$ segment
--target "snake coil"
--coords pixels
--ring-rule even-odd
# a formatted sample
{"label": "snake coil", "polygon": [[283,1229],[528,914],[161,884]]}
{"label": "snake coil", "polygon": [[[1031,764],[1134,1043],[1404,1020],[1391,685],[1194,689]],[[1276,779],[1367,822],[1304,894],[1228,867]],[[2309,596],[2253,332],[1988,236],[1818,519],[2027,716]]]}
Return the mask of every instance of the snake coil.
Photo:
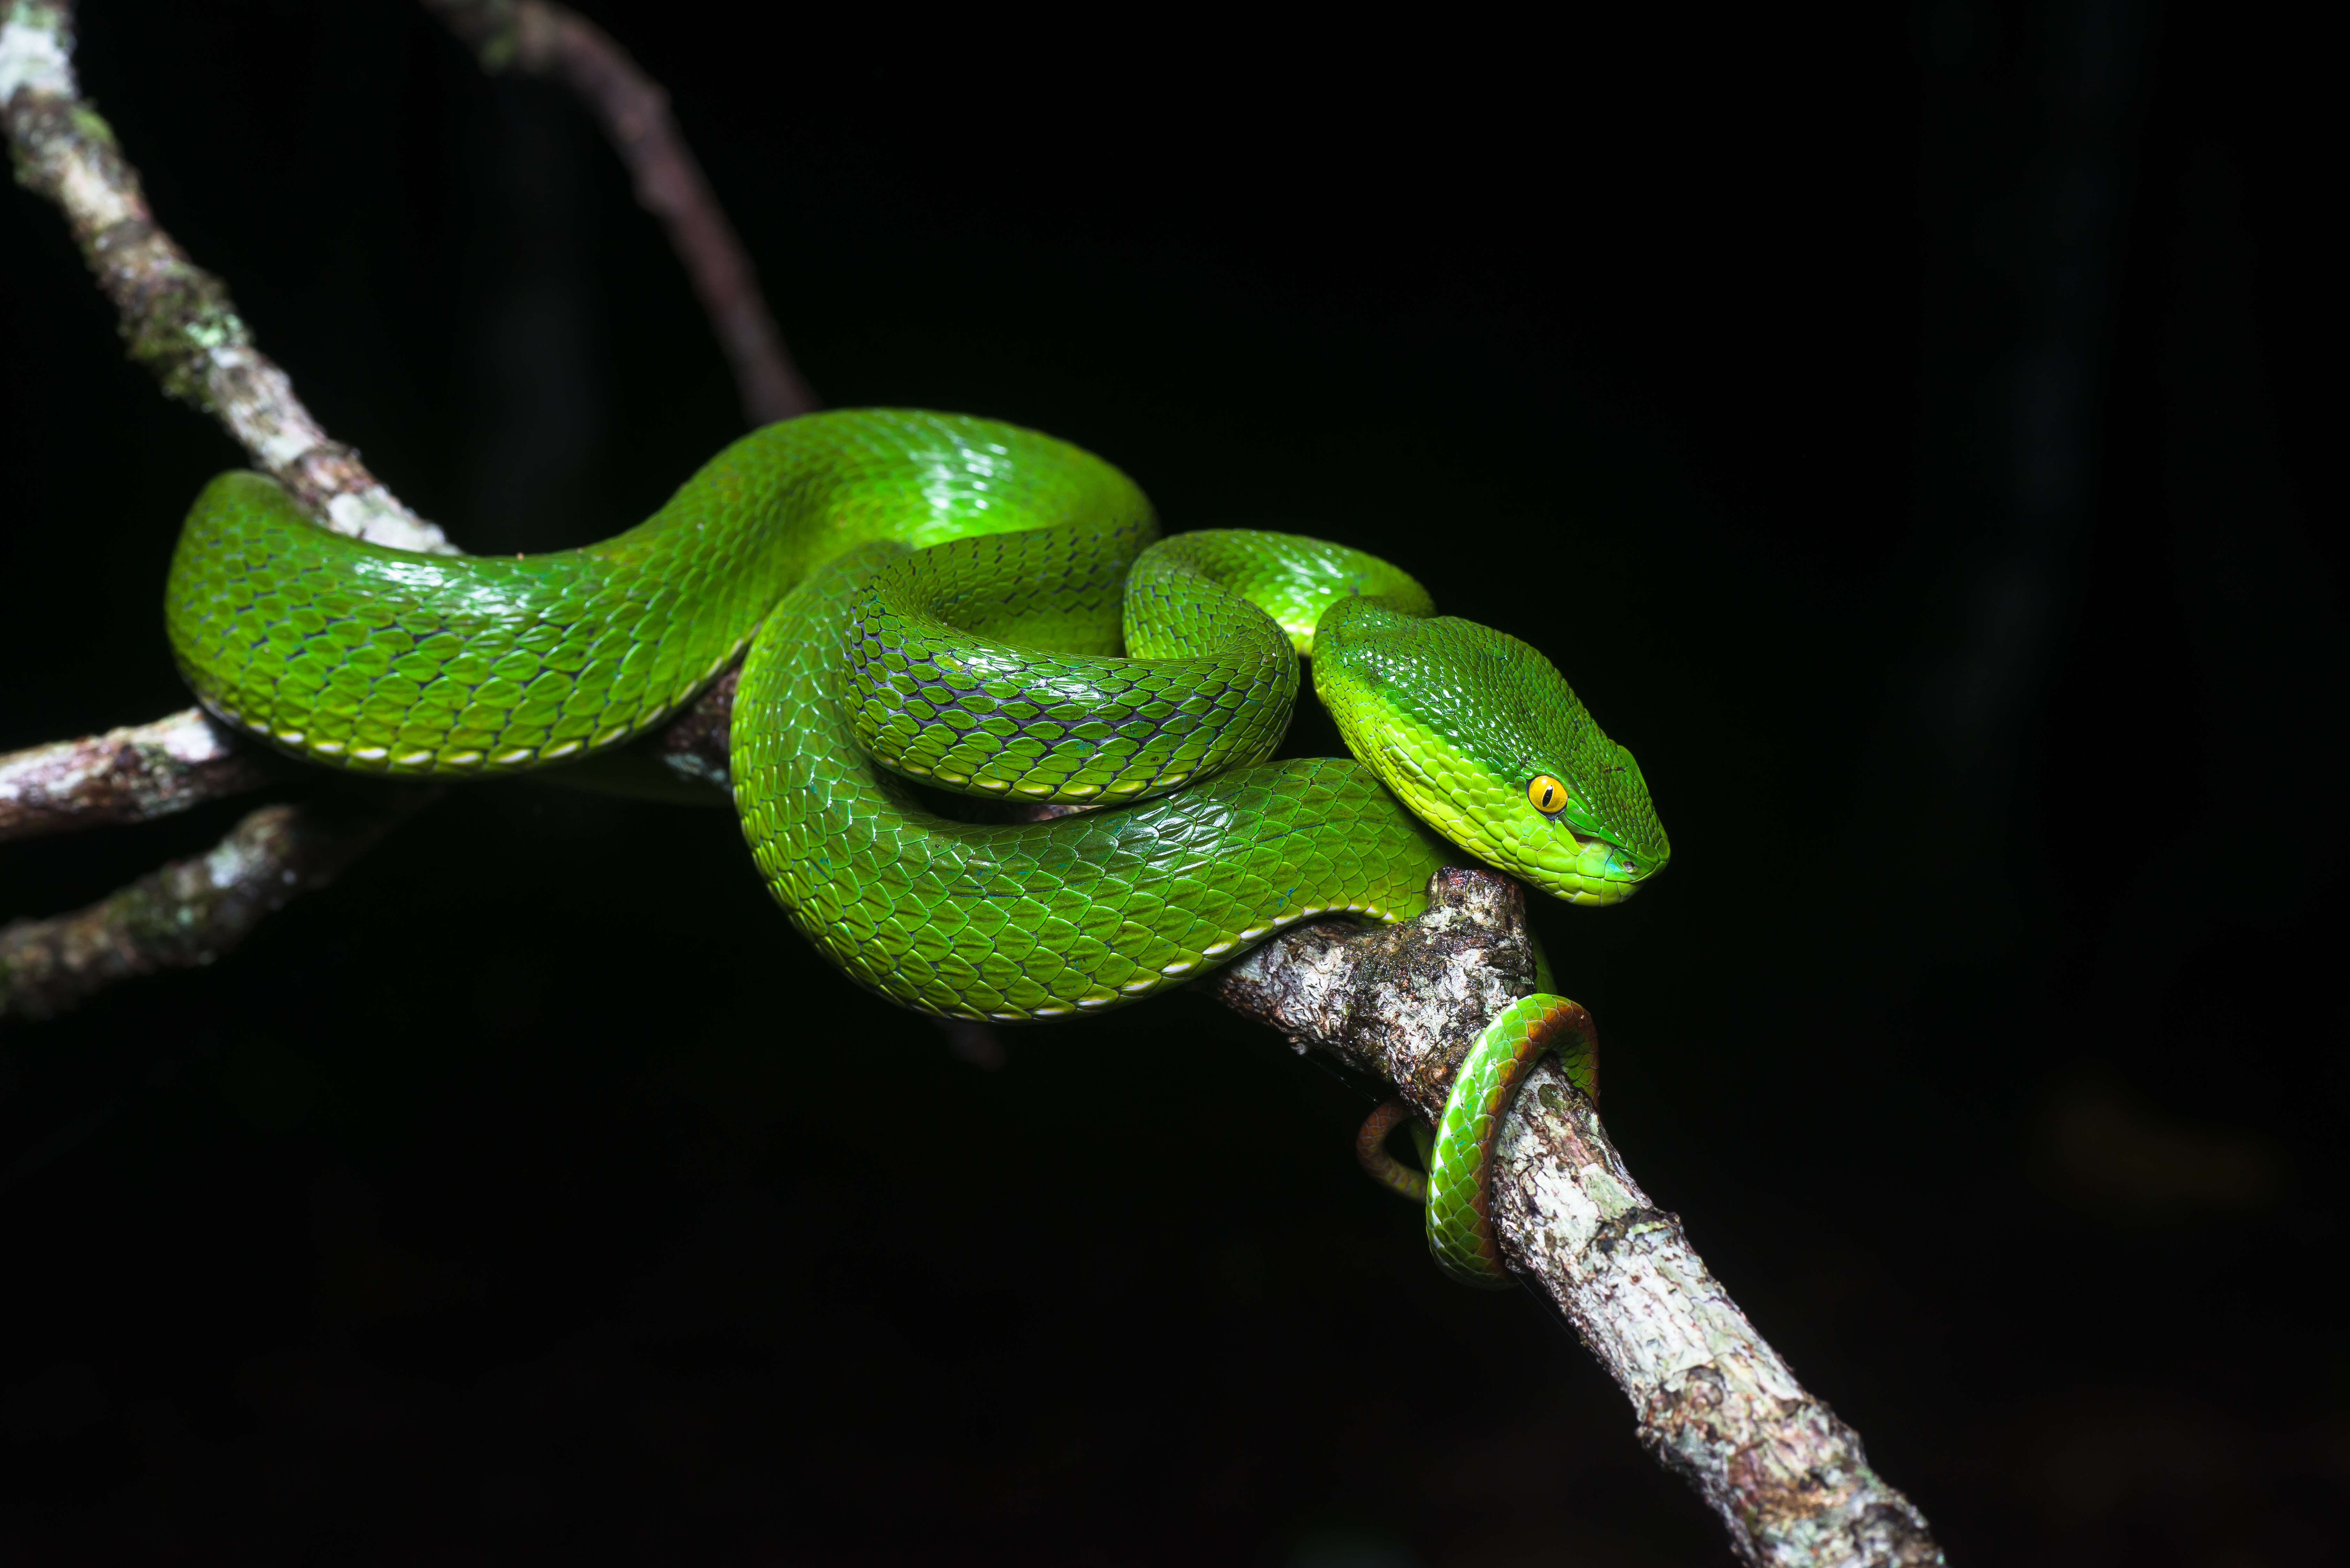
{"label": "snake coil", "polygon": [[[573,763],[625,744],[664,721],[747,649],[733,711],[730,777],[744,835],[767,885],[798,929],[858,982],[902,1005],[940,1015],[1017,1023],[1121,1006],[1205,971],[1298,921],[1333,913],[1393,922],[1422,911],[1429,876],[1466,851],[1568,901],[1607,905],[1629,895],[1669,855],[1636,763],[1599,730],[1551,663],[1516,638],[1435,613],[1424,588],[1376,556],[1296,535],[1211,530],[1160,540],[1150,504],[1123,472],[1076,447],[1005,423],[911,410],[841,410],[770,426],[727,447],[646,522],[596,545],[524,558],[426,556],[358,542],[316,527],[272,480],[224,473],[202,493],[184,524],[166,589],[167,628],[182,673],[210,711],[281,750],[323,765],[394,776],[484,776]],[[1430,1201],[1432,1246],[1457,1276],[1492,1278],[1491,1228],[1476,1241],[1492,1127],[1544,1033],[1514,1023],[1513,1044],[1481,1043],[1455,1088],[1482,1108],[1440,1127]],[[1304,656],[1356,759],[1270,760],[1286,727]],[[1035,824],[972,824],[931,809],[922,790],[1086,808]]]}

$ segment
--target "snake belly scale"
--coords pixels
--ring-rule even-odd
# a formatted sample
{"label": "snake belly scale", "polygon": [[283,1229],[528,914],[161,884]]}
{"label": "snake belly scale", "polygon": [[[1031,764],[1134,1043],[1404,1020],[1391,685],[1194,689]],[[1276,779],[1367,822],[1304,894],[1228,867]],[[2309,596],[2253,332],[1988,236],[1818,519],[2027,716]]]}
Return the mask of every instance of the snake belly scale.
{"label": "snake belly scale", "polygon": [[[1423,909],[1429,876],[1468,851],[1570,902],[1607,904],[1629,895],[1669,855],[1636,763],[1597,729],[1549,661],[1514,638],[1440,617],[1414,580],[1373,556],[1293,535],[1218,530],[1159,540],[1151,507],[1124,473],[1079,449],[1020,428],[952,414],[848,410],[768,427],[729,446],[641,525],[589,547],[523,558],[425,556],[364,544],[318,529],[265,477],[228,473],[205,489],[187,519],[166,589],[167,627],[182,672],[209,710],[280,749],[328,766],[400,776],[479,776],[558,764],[625,743],[665,720],[748,647],[733,711],[731,779],[743,831],[766,883],[798,928],[855,980],[902,1005],[943,1015],[1019,1023],[1115,1007],[1200,974],[1298,920],[1333,913],[1398,921]],[[1298,687],[1301,653],[1357,758],[1272,762]],[[1042,823],[977,824],[931,810],[918,789],[1087,808]],[[1438,1147],[1440,1199],[1463,1178]],[[1436,1248],[1451,1272],[1491,1277],[1490,1255],[1464,1266]]]}

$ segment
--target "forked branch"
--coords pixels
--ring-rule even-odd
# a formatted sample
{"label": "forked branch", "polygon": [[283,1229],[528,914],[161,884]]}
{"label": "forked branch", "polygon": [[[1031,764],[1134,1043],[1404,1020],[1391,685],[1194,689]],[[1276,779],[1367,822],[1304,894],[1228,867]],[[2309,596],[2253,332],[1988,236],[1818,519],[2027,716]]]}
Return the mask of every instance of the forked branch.
{"label": "forked branch", "polygon": [[[1710,1274],[1673,1217],[1649,1203],[1580,1092],[1546,1066],[1520,1093],[1499,1141],[1493,1212],[1505,1262],[1562,1313],[1632,1401],[1644,1442],[1707,1498],[1745,1563],[1775,1565],[1928,1565],[1944,1561],[1918,1511],[1868,1468],[1857,1437],[1802,1386]],[[57,202],[120,317],[125,337],[172,393],[210,410],[327,527],[413,548],[449,547],[308,418],[282,370],[258,353],[218,280],[196,267],[158,226],[104,122],[79,99],[70,66],[70,0],[11,0],[0,23],[0,103],[21,182]],[[1435,1113],[1458,1061],[1494,1012],[1534,989],[1534,961],[1520,888],[1491,871],[1440,872],[1427,915],[1406,926],[1367,930],[1335,922],[1293,929],[1201,984],[1235,1011],[1394,1084],[1424,1116]],[[428,791],[390,791],[261,807],[207,854],[171,865],[83,910],[0,930],[0,1016],[46,1016],[116,981],[161,968],[211,962],[288,898],[324,883],[431,796]],[[788,362],[740,247],[667,114],[666,99],[598,29],[546,0],[426,0],[495,67],[509,63],[566,80],[593,105],[636,177],[640,200],[663,218],[712,317],[755,423],[815,406]],[[0,837],[159,815],[266,782],[274,763],[235,747],[194,710],[155,723],[0,758]],[[733,690],[730,675],[680,716],[649,748],[675,774],[723,787]]]}
{"label": "forked branch", "polygon": [[[330,439],[299,400],[285,370],[259,351],[221,280],[195,265],[159,223],[108,124],[81,95],[72,62],[75,0],[0,0],[0,109],[19,183],[56,202],[117,317],[132,358],[151,368],[167,393],[213,414],[257,467],[280,480],[320,525],[380,544],[442,553],[455,549],[438,527],[417,517],[367,470],[353,449]],[[493,70],[510,65],[563,80],[588,103],[631,172],[640,201],[662,221],[711,317],[753,423],[765,423],[816,406],[791,362],[741,245],[668,111],[666,96],[607,35],[564,6],[530,0],[428,0]],[[191,708],[147,723],[0,756],[0,840],[158,817],[256,788],[284,774],[284,764]],[[52,1012],[111,980],[214,955],[251,926],[188,911],[189,921],[213,933],[197,946],[168,942],[141,951],[149,922],[89,918],[113,899],[78,914],[12,924],[5,937],[22,953],[77,951],[87,984],[42,991],[37,1004],[20,998],[12,1010]],[[723,705],[714,753],[709,723],[690,711],[655,748],[680,774],[702,782],[724,779]],[[350,857],[324,853],[314,834],[287,829],[238,849],[245,860],[297,844],[305,846],[289,887],[312,888]],[[168,888],[196,886],[166,871],[115,896],[146,909]],[[0,975],[0,1015],[12,1011],[8,981]],[[112,959],[96,962],[92,942],[111,948]]]}
{"label": "forked branch", "polygon": [[[221,280],[196,265],[156,221],[139,179],[105,121],[81,96],[73,66],[72,0],[9,0],[0,16],[0,112],[18,182],[56,203],[101,289],[112,302],[131,358],[154,372],[166,393],[213,414],[260,470],[276,477],[322,527],[383,545],[439,553],[452,550],[440,528],[416,516],[367,470],[353,449],[330,440],[299,399],[284,369],[258,350]],[[79,912],[0,929],[0,1015],[48,1016],[111,982],[163,968],[209,962],[294,895],[322,885],[412,805],[334,812],[313,804],[268,807],[249,816],[207,856],[169,866]],[[0,757],[0,838],[156,816],[254,788],[270,776],[271,761],[232,742],[193,707],[153,722]]]}

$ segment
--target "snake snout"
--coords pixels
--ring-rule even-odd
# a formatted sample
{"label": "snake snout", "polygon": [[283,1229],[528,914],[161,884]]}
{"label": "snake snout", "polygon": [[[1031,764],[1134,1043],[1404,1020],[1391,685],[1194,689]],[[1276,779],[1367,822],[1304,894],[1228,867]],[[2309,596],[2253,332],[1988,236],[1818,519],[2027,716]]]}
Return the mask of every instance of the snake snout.
{"label": "snake snout", "polygon": [[1602,837],[1580,833],[1562,823],[1555,825],[1563,853],[1544,857],[1548,877],[1538,875],[1535,879],[1555,895],[1571,903],[1608,906],[1629,898],[1667,862],[1665,857],[1644,857]]}

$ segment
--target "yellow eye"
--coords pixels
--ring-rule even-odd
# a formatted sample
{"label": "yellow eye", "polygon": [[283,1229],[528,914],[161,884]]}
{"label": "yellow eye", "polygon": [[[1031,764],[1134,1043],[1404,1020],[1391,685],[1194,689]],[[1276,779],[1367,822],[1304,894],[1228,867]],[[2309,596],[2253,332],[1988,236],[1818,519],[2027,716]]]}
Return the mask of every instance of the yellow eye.
{"label": "yellow eye", "polygon": [[1565,805],[1568,797],[1564,785],[1552,775],[1536,775],[1527,785],[1527,795],[1530,802],[1537,809],[1546,814],[1555,813]]}

